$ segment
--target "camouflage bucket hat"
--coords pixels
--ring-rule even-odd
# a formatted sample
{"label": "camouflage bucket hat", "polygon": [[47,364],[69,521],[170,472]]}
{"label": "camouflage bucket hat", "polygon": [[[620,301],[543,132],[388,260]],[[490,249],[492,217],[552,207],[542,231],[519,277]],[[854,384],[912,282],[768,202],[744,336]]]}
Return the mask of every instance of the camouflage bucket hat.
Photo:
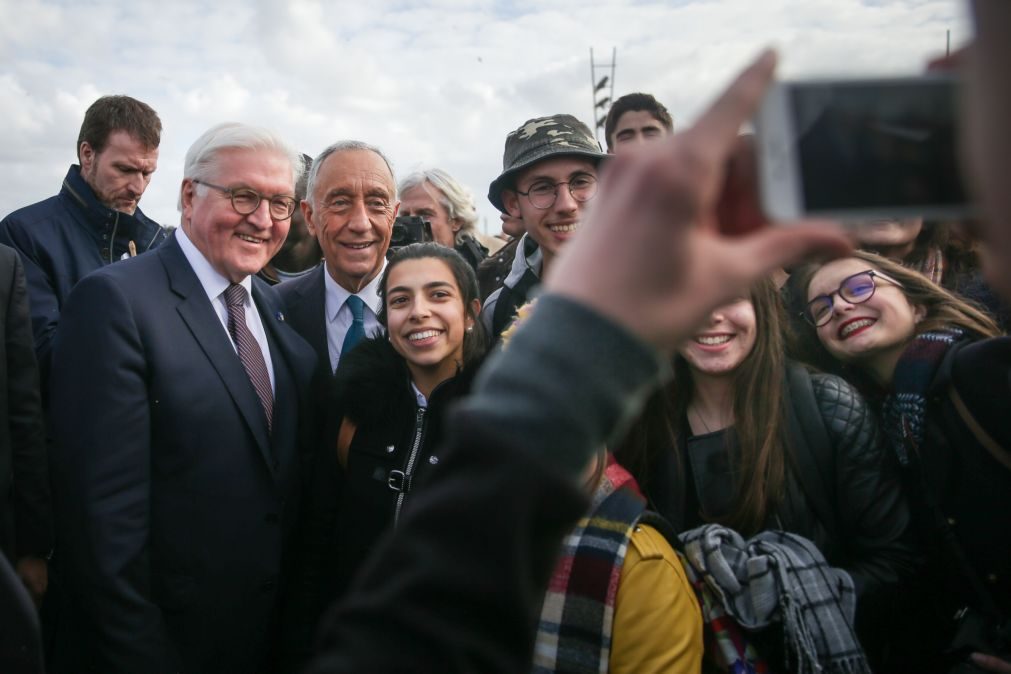
{"label": "camouflage bucket hat", "polygon": [[490,184],[488,197],[492,204],[502,212],[506,211],[501,198],[502,190],[510,185],[512,179],[517,172],[545,158],[561,155],[576,155],[598,160],[606,157],[590,129],[572,115],[560,114],[528,120],[518,129],[510,133],[506,138],[503,159],[503,172]]}

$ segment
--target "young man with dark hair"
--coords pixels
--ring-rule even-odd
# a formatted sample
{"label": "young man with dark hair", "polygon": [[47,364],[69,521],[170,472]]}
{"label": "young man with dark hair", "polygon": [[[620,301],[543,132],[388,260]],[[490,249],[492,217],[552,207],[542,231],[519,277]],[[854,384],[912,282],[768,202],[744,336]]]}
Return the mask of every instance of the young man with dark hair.
{"label": "young man with dark hair", "polygon": [[86,112],[79,136],[77,151],[80,164],[71,166],[57,195],[13,212],[0,222],[0,242],[13,247],[21,256],[27,278],[35,346],[39,362],[44,401],[48,384],[50,353],[61,310],[71,290],[81,278],[100,267],[155,247],[166,238],[165,229],[139,211],[138,203],[157,167],[161,122],[156,112],[146,104],[127,96],[104,96],[93,103]]}
{"label": "young man with dark hair", "polygon": [[502,285],[488,296],[483,305],[481,318],[487,332],[496,339],[511,322],[517,309],[528,300],[563,246],[575,235],[587,203],[597,195],[597,166],[605,155],[588,127],[571,115],[560,114],[529,120],[506,137],[503,161],[503,173],[490,184],[488,198],[496,208],[522,221],[525,233],[518,244],[512,266]]}
{"label": "young man with dark hair", "polygon": [[605,123],[605,133],[608,153],[618,154],[625,150],[632,150],[644,143],[664,138],[673,134],[673,120],[667,108],[650,94],[640,93],[632,93],[621,97],[614,102],[609,111]]}

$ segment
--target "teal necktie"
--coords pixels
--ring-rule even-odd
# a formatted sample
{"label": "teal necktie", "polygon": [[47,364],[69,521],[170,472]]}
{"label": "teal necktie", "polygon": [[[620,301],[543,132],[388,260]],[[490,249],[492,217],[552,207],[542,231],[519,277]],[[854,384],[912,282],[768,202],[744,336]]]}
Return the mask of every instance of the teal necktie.
{"label": "teal necktie", "polygon": [[363,300],[355,295],[350,295],[346,301],[346,305],[350,308],[353,316],[353,321],[347,332],[342,345],[341,356],[343,357],[347,353],[365,337],[364,320],[364,310],[365,304]]}

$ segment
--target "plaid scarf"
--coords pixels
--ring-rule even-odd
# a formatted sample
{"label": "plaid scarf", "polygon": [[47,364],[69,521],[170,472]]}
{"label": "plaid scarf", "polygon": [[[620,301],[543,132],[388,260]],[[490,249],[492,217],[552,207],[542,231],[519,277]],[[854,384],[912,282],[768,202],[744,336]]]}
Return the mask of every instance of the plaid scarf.
{"label": "plaid scarf", "polygon": [[910,450],[915,453],[923,441],[927,402],[926,393],[950,347],[963,338],[966,333],[958,328],[922,333],[912,340],[901,356],[894,373],[892,391],[884,400],[882,414],[884,430],[899,461],[905,468],[909,465]]}
{"label": "plaid scarf", "polygon": [[775,622],[782,622],[787,670],[800,674],[818,672],[869,673],[870,669],[852,626],[855,612],[855,597],[852,579],[845,571],[829,566],[813,543],[797,535],[778,531],[765,531],[746,542],[736,532],[718,525],[706,525],[681,535],[688,563],[716,595],[723,610],[746,630],[765,628]]}
{"label": "plaid scarf", "polygon": [[593,497],[590,511],[564,540],[561,558],[557,564],[543,603],[534,652],[533,672],[607,672],[609,662],[615,601],[631,529],[645,508],[645,502],[633,477],[608,454],[608,464]]}
{"label": "plaid scarf", "polygon": [[[757,652],[741,626],[723,606],[723,593],[710,587],[706,582],[706,577],[697,571],[690,560],[681,552],[677,550],[677,557],[681,562],[685,575],[695,591],[702,611],[703,627],[703,638],[705,642],[704,655],[707,661],[729,674],[769,674],[768,664]],[[704,666],[703,671],[710,671]]]}
{"label": "plaid scarf", "polygon": [[[677,551],[679,558],[698,600],[704,624],[704,657],[721,671],[725,671],[729,674],[768,674],[770,670],[767,663],[754,648],[747,634],[730,614],[722,606],[722,593],[715,590],[707,584],[703,575],[696,571],[684,553]],[[705,666],[702,671],[709,671]]]}

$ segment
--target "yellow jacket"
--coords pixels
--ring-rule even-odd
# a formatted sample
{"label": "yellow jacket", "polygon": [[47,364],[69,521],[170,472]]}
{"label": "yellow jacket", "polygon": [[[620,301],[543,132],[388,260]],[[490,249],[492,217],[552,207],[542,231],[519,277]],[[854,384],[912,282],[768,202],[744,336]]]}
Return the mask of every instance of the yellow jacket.
{"label": "yellow jacket", "polygon": [[703,653],[703,626],[701,613],[694,591],[674,550],[663,536],[653,527],[644,524],[635,526],[629,540],[616,597],[609,666],[610,674],[641,674],[656,673],[696,674],[700,672]]}

